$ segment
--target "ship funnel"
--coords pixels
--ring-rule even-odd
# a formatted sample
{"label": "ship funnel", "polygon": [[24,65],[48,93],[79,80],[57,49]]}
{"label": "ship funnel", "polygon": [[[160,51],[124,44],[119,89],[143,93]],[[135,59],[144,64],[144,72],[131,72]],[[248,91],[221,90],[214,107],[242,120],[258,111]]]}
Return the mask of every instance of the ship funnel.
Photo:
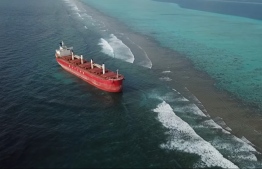
{"label": "ship funnel", "polygon": [[91,69],[93,69],[93,60],[91,58]]}
{"label": "ship funnel", "polygon": [[118,69],[116,70],[117,74],[116,78],[118,78]]}
{"label": "ship funnel", "polygon": [[83,64],[83,55],[81,55],[81,64]]}
{"label": "ship funnel", "polygon": [[105,64],[104,63],[102,64],[103,74],[105,74]]}
{"label": "ship funnel", "polygon": [[72,60],[74,60],[74,55],[72,51]]}

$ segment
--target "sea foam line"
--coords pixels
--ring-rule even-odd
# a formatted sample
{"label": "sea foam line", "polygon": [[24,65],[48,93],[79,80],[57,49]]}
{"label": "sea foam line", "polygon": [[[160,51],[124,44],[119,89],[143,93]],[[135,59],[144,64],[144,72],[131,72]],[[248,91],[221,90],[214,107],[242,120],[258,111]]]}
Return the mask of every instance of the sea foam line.
{"label": "sea foam line", "polygon": [[163,81],[172,81],[172,79],[168,77],[160,77],[159,79]]}
{"label": "sea foam line", "polygon": [[102,48],[102,52],[112,57],[123,60],[127,62],[132,63],[134,62],[135,58],[129,47],[127,46],[119,39],[113,34],[110,34],[109,38],[106,40],[102,38],[101,38],[99,43],[97,44],[100,45]]}
{"label": "sea foam line", "polygon": [[[112,57],[119,59],[121,59],[127,62],[133,63],[135,59],[135,58],[129,47],[127,46],[119,39],[113,34],[110,34],[109,38],[107,40],[102,38],[101,38],[99,43],[97,44],[102,47],[102,52]],[[91,23],[94,27],[96,25],[93,23],[98,21],[93,20],[92,16],[88,15],[85,13],[84,12],[82,17],[82,13],[74,2],[75,1],[68,0],[64,0],[64,1],[75,13],[78,16],[82,19],[84,19],[83,16],[86,17],[87,17],[93,22]],[[99,23],[96,24],[104,29],[105,25],[103,22],[99,22]],[[86,27],[85,27],[86,29],[88,28]]]}
{"label": "sea foam line", "polygon": [[196,154],[200,156],[201,160],[193,167],[216,167],[216,166],[224,168],[239,168],[230,161],[224,158],[222,154],[209,143],[196,134],[194,130],[190,127],[188,123],[187,123],[174,114],[172,107],[164,101],[158,105],[157,108],[153,109],[154,112],[158,113],[158,119],[162,124],[165,128],[169,129],[170,138],[167,143],[161,144],[161,148],[167,149],[171,149],[179,150],[184,152]]}
{"label": "sea foam line", "polygon": [[171,71],[169,70],[165,71],[162,71],[162,73],[167,74],[167,73],[171,73]]}
{"label": "sea foam line", "polygon": [[73,2],[69,0],[64,0],[65,3],[68,4],[69,8],[70,6],[72,10],[76,12],[80,12],[80,11],[76,4]]}
{"label": "sea foam line", "polygon": [[[209,115],[203,112],[194,104],[193,104],[188,100],[184,100],[182,95],[174,89],[172,90],[175,92],[167,92],[164,96],[160,97],[156,94],[153,98],[157,98],[157,99],[162,101],[164,100],[168,102],[174,102],[175,105],[172,111],[179,112],[182,114],[189,113],[191,118],[201,119],[199,124],[191,127],[194,129],[198,129],[202,128],[205,130],[206,128],[210,129],[215,132],[221,131],[220,135],[215,137],[208,142],[219,151],[221,151],[226,154],[227,158],[234,163],[236,163],[244,168],[262,168],[262,163],[257,159],[256,155],[261,153],[256,150],[253,146],[254,146],[251,142],[244,138],[241,139],[231,134],[229,130],[224,130],[228,128],[226,124],[222,118],[218,117],[214,119],[210,119]],[[177,103],[183,101],[185,103],[178,107]],[[215,122],[215,121],[219,121],[220,125]],[[193,98],[195,102],[197,98]]]}
{"label": "sea foam line", "polygon": [[[81,11],[78,7],[75,1],[71,0],[63,0],[71,9],[71,10],[75,12],[73,13],[79,17],[79,18],[84,19],[83,17],[85,15],[85,16],[88,14],[85,13],[87,11],[85,10],[84,9],[85,12]],[[83,16],[81,15],[83,14]]]}
{"label": "sea foam line", "polygon": [[110,45],[105,39],[101,38],[99,43],[97,44],[100,45],[102,48],[102,52],[112,57],[114,57],[114,51],[112,47]]}
{"label": "sea foam line", "polygon": [[128,40],[135,45],[141,50],[142,50],[145,56],[145,61],[142,62],[142,66],[146,67],[151,69],[152,67],[152,63],[148,56],[146,52],[142,47],[138,45],[134,42],[132,40],[131,41],[129,37],[127,37]]}

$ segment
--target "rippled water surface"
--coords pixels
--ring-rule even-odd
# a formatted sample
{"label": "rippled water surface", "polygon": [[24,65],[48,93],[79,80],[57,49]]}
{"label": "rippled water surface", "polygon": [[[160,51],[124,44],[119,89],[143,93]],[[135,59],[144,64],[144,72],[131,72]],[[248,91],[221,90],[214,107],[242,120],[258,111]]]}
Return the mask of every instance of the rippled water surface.
{"label": "rippled water surface", "polygon": [[[172,168],[201,167],[217,167],[232,168],[261,167],[260,155],[252,145],[247,143],[246,139],[236,137],[230,133],[230,129],[216,123],[194,104],[197,100],[193,103],[188,100],[177,91],[166,84],[170,70],[161,70],[163,76],[159,77],[151,71],[152,63],[146,53],[140,57],[140,64],[136,64],[136,59],[130,47],[121,40],[120,35],[110,31],[85,9],[85,5],[69,0],[44,0],[29,0],[17,1],[1,0],[0,5],[0,62],[1,79],[0,84],[1,97],[0,116],[0,167],[19,167],[23,168],[32,167],[54,168],[59,167],[67,168],[90,167],[168,167]],[[93,59],[98,63],[105,63],[107,67],[113,70],[119,69],[125,76],[123,93],[117,94],[108,93],[97,89],[63,70],[55,61],[54,52],[61,40],[68,44],[73,46],[76,53],[83,54],[86,59]],[[169,9],[176,6],[158,2],[144,0],[144,5],[157,5],[160,12],[164,6],[166,14]],[[173,43],[164,39],[165,35],[156,32],[156,36],[166,45]],[[162,22],[159,28],[168,29],[166,21],[159,18]],[[192,45],[189,37],[195,37],[190,32],[185,42]],[[258,29],[258,21],[248,21],[254,23],[254,29]],[[173,31],[185,30],[176,26]],[[242,51],[235,55],[242,59]],[[236,51],[235,47],[225,53]],[[160,15],[164,18],[171,17],[168,15]],[[215,45],[210,43],[209,50]],[[240,19],[239,23],[248,22]],[[254,51],[254,57],[259,55]],[[133,7],[140,7],[134,3]],[[221,17],[214,14],[212,17]],[[178,23],[183,22],[179,18]],[[201,48],[205,44],[199,44]],[[229,58],[228,64],[232,63]],[[128,8],[133,6],[123,6]],[[252,36],[256,36],[255,31]]]}

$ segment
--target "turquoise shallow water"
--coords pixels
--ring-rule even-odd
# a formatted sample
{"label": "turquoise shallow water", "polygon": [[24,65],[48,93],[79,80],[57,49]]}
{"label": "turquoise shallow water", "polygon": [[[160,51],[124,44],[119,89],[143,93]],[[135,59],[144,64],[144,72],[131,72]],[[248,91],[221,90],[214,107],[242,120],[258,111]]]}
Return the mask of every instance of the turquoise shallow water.
{"label": "turquoise shallow water", "polygon": [[103,12],[117,18],[135,30],[142,33],[153,37],[159,41],[163,46],[171,48],[184,54],[194,62],[196,67],[207,72],[212,77],[217,81],[217,86],[252,104],[253,103],[262,106],[261,98],[262,98],[261,86],[262,82],[262,69],[261,65],[262,59],[261,55],[262,51],[262,21],[242,17],[213,13],[182,8],[178,5],[174,3],[167,3],[148,0],[139,1],[133,0],[126,1],[114,0],[103,2],[100,0],[95,1],[91,0],[82,0],[99,9]]}
{"label": "turquoise shallow water", "polygon": [[[44,1],[30,0],[18,1],[2,0],[0,4],[0,51],[0,72],[1,76],[0,85],[0,167],[7,168],[89,168],[95,167],[130,168],[185,168],[212,167],[233,168],[262,167],[261,154],[244,138],[239,138],[231,134],[223,119],[217,119],[221,124],[219,125],[201,111],[195,103],[199,101],[192,95],[194,102],[188,100],[178,92],[167,85],[168,77],[168,72],[160,72],[161,78],[150,69],[150,63],[146,56],[138,58],[144,61],[142,66],[134,62],[139,59],[133,55],[129,47],[120,40],[121,32],[110,32],[107,27],[81,5],[69,0],[48,0]],[[80,79],[66,72],[56,63],[54,53],[62,39],[69,46],[74,46],[75,53],[84,55],[84,59],[91,59],[100,64],[104,62],[112,71],[118,69],[125,77],[123,93],[117,94],[107,93],[89,85]],[[143,1],[147,7],[148,1]],[[126,57],[120,57],[124,53]]]}

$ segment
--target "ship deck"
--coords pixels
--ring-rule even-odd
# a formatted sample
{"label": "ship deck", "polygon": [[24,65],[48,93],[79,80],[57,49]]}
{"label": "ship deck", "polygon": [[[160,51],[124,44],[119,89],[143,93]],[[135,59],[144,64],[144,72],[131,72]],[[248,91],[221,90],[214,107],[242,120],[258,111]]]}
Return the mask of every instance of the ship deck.
{"label": "ship deck", "polygon": [[83,64],[81,64],[81,59],[74,58],[74,60],[72,60],[72,56],[63,56],[58,58],[61,59],[73,66],[74,66],[83,71],[88,72],[92,74],[100,77],[101,78],[105,79],[118,80],[122,80],[124,78],[123,75],[119,74],[116,73],[107,69],[105,69],[105,74],[103,74],[103,72],[102,68],[98,67],[95,66],[97,65],[93,63],[93,70],[91,67],[91,62],[89,62],[83,59]]}

